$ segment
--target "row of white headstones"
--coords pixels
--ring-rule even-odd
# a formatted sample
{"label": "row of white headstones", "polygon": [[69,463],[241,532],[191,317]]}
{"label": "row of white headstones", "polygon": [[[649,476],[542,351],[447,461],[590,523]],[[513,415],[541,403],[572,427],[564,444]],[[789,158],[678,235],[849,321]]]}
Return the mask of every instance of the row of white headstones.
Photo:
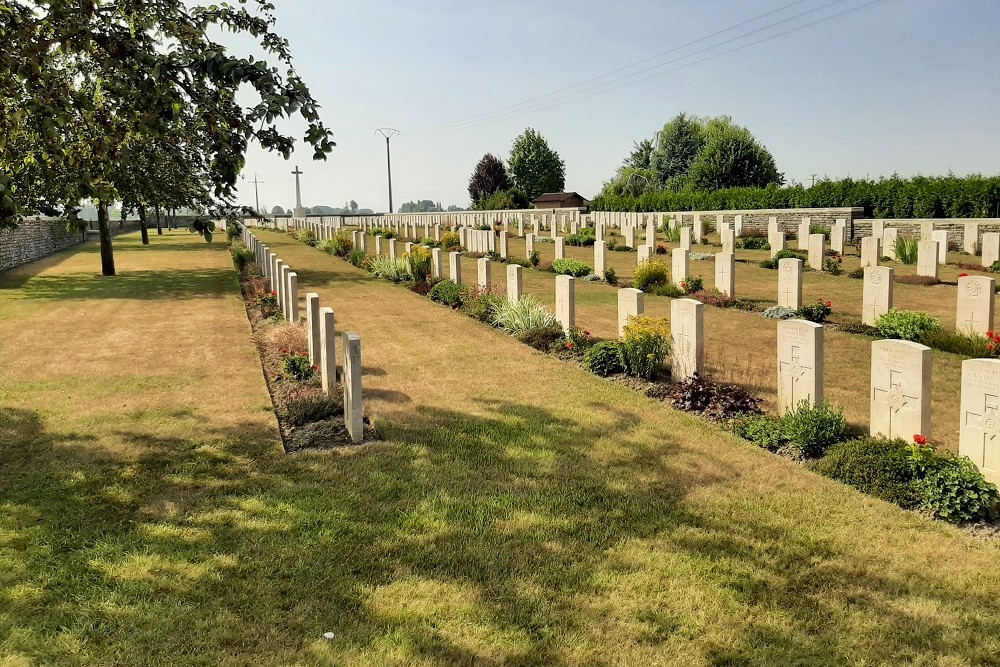
{"label": "row of white headstones", "polygon": [[[308,345],[308,356],[311,364],[320,369],[322,389],[328,395],[335,389],[337,376],[335,318],[334,308],[321,307],[319,295],[315,293],[307,293],[305,298],[306,326]],[[255,259],[270,287],[276,294],[281,313],[289,323],[298,324],[300,320],[298,276],[280,257],[258,239],[248,228],[243,227],[243,242],[254,254]],[[363,439],[363,413],[361,339],[358,333],[348,330],[342,334],[344,363],[342,376],[344,413],[345,424],[353,443],[360,443]]]}
{"label": "row of white headstones", "polygon": [[[873,341],[870,394],[870,433],[910,440],[915,433],[930,437],[931,348],[915,343],[896,340]],[[976,359],[963,362],[960,431],[960,453],[969,457],[991,481],[1000,482],[1000,360]],[[782,413],[805,401],[814,404],[823,399],[823,325],[791,318],[777,324],[778,406]],[[671,300],[671,376],[678,382],[704,371],[703,303],[693,299]],[[959,278],[958,318],[960,331],[985,331],[992,326],[994,279],[985,277]],[[875,266],[865,269],[865,319],[869,323],[892,306],[892,268]],[[797,259],[779,260],[779,304],[796,309],[801,307],[802,261]],[[556,319],[566,331],[575,326],[575,277],[560,274],[556,278]],[[644,314],[644,292],[633,288],[618,289],[618,314],[619,336],[623,335],[628,318]],[[514,302],[523,296],[522,266],[511,264],[507,266],[507,297]],[[492,284],[492,260],[482,257],[477,260],[477,285],[487,290]],[[678,282],[687,276],[687,249],[673,249],[673,278]],[[449,278],[462,285],[461,252],[449,252]],[[381,254],[386,243],[391,257],[396,254],[397,240],[375,236],[375,252]],[[732,281],[733,253],[716,254],[717,278],[720,265],[729,267],[726,281]],[[441,249],[431,248],[433,276],[443,278]],[[353,238],[355,246],[367,251],[367,235],[357,230]],[[406,241],[403,252],[409,252],[414,244]],[[492,232],[486,231],[481,238],[493,238]],[[474,229],[472,239],[481,237]]]}

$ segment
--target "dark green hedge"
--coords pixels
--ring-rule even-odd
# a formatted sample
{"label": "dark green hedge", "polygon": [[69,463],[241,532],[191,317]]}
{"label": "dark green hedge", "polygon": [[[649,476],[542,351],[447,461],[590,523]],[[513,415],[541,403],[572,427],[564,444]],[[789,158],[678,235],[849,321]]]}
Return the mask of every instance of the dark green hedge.
{"label": "dark green hedge", "polygon": [[596,197],[591,203],[591,209],[599,211],[693,211],[849,207],[864,207],[866,217],[883,218],[939,218],[1000,217],[1000,176],[987,177],[974,175],[965,177],[917,177],[910,179],[890,178],[876,181],[847,179],[821,182],[809,188],[798,185],[786,187],[772,186],[765,188],[736,188],[705,192],[666,192],[650,193],[637,197]]}

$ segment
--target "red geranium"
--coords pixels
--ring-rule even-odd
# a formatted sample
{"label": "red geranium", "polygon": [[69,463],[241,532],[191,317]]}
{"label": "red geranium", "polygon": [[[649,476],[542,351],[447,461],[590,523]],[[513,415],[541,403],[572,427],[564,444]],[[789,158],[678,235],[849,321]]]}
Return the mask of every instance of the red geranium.
{"label": "red geranium", "polygon": [[832,303],[831,301],[827,301],[825,304],[827,308],[832,308]]}
{"label": "red geranium", "polygon": [[574,347],[574,343],[570,342],[566,344],[567,349],[573,349]]}
{"label": "red geranium", "polygon": [[914,442],[919,445],[925,445],[927,441],[926,437],[920,434],[915,434],[913,437]]}
{"label": "red geranium", "polygon": [[967,277],[969,274],[964,272],[963,273],[959,273],[958,276],[959,278],[963,277]]}
{"label": "red geranium", "polygon": [[288,349],[286,348],[282,348],[281,351],[283,354],[288,353]]}
{"label": "red geranium", "polygon": [[589,331],[583,331],[584,335],[589,337],[591,334],[591,332]]}
{"label": "red geranium", "polygon": [[277,296],[277,292],[273,290],[270,293],[271,296]]}

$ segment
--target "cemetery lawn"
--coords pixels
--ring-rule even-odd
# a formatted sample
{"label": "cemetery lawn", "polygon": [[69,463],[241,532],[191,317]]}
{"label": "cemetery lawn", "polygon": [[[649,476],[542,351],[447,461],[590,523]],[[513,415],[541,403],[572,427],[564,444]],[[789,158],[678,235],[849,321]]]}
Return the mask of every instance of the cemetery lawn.
{"label": "cemetery lawn", "polygon": [[298,272],[302,295],[312,290],[337,311],[338,328],[362,335],[366,410],[386,440],[344,453],[284,455],[226,247],[175,231],[143,249],[136,234],[115,239],[120,277],[99,279],[96,245],[68,251],[0,277],[0,665],[467,665],[988,664],[1000,653],[1000,548],[822,479],[695,419],[524,346],[507,336],[274,232],[259,235]]}

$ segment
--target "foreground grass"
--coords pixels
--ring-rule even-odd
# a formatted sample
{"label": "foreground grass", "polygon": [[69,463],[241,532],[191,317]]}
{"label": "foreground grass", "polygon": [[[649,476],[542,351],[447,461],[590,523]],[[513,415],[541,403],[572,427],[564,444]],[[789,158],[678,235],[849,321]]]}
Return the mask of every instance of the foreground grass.
{"label": "foreground grass", "polygon": [[337,312],[338,326],[363,334],[367,407],[388,442],[345,454],[284,457],[225,249],[172,237],[141,249],[133,236],[118,241],[119,279],[93,278],[98,262],[92,249],[66,253],[0,280],[0,665],[68,664],[327,665],[988,664],[1000,648],[998,548],[972,542],[956,531],[863,496],[740,443],[715,429],[527,348],[505,336],[299,244],[270,233],[264,237]]}

